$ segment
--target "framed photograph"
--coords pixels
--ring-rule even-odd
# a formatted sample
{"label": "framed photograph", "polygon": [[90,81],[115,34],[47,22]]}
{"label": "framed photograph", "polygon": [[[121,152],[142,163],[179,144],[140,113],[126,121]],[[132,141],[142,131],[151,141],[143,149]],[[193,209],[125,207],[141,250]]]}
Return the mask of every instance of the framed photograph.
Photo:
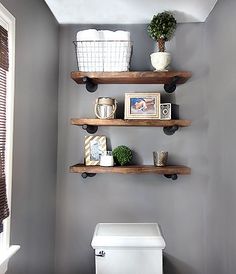
{"label": "framed photograph", "polygon": [[152,93],[148,92],[150,93],[125,93],[125,119],[160,119],[160,93]]}
{"label": "framed photograph", "polygon": [[85,165],[99,165],[100,161],[100,158],[101,154],[107,150],[106,143],[106,136],[85,136]]}

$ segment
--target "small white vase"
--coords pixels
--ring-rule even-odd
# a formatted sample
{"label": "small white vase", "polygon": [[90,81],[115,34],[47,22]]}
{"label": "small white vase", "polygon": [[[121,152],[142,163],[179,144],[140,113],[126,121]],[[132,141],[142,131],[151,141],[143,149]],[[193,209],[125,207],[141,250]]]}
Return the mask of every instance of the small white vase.
{"label": "small white vase", "polygon": [[167,52],[155,52],[150,55],[151,59],[152,66],[157,70],[155,71],[167,71],[166,67],[167,68],[171,61],[171,54]]}

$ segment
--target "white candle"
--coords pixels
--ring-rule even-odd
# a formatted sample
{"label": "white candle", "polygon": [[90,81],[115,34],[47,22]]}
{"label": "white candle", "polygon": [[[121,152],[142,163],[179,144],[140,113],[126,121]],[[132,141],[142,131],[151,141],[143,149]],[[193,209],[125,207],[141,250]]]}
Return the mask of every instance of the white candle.
{"label": "white candle", "polygon": [[108,151],[106,152],[105,153],[101,155],[100,160],[100,166],[114,166],[114,161],[113,157],[112,152]]}

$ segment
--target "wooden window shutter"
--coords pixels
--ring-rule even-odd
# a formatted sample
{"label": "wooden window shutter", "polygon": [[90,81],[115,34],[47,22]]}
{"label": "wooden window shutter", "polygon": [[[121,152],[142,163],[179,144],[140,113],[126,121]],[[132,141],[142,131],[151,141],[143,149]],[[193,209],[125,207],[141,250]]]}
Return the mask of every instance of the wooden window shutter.
{"label": "wooden window shutter", "polygon": [[5,159],[6,137],[6,104],[7,82],[7,72],[9,67],[8,46],[8,32],[0,25],[0,234],[3,230],[3,220],[9,216],[9,210],[7,202],[6,187],[5,163]]}

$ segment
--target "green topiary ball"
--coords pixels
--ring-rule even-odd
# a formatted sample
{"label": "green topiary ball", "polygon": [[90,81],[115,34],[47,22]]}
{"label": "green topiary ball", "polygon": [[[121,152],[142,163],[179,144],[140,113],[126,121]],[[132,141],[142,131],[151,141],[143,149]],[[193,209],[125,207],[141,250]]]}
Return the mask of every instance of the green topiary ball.
{"label": "green topiary ball", "polygon": [[166,12],[158,13],[159,14],[153,16],[153,18],[148,26],[148,32],[151,38],[152,38],[157,41],[160,39],[164,39],[164,41],[169,41],[173,36],[176,29],[177,23],[175,18],[172,14],[171,12],[165,11]]}
{"label": "green topiary ball", "polygon": [[115,148],[112,153],[114,158],[115,163],[122,166],[127,165],[131,162],[132,158],[132,151],[126,146],[122,145]]}

